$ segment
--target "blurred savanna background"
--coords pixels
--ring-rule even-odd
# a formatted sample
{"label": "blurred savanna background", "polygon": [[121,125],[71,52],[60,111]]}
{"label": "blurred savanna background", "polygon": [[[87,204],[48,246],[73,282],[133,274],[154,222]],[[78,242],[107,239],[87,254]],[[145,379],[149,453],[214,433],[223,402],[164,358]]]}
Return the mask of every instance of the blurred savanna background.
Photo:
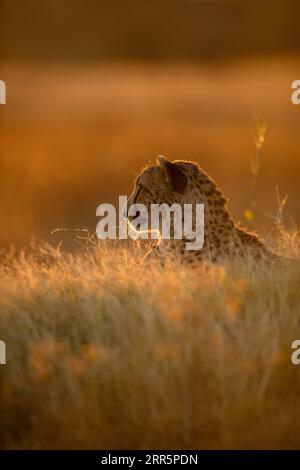
{"label": "blurred savanna background", "polygon": [[236,220],[264,235],[270,248],[288,258],[299,258],[300,107],[291,104],[292,82],[300,78],[299,0],[246,1],[237,0],[0,0],[0,77],[7,85],[7,104],[0,107],[0,339],[6,342],[6,365],[0,364],[0,448],[85,448],[196,449],[245,448],[300,448],[300,367],[291,363],[291,344],[300,335],[300,262],[258,268],[253,260],[230,260],[223,264],[193,269],[175,263],[143,266],[144,243],[95,242],[86,235],[96,231],[96,207],[103,202],[116,203],[119,195],[130,193],[136,172],[159,154],[197,161],[219,184],[228,199]]}
{"label": "blurred savanna background", "polygon": [[74,232],[50,234],[54,228],[87,228],[93,234],[97,222],[95,212],[100,202],[116,202],[118,195],[130,193],[135,172],[159,154],[167,155],[171,159],[183,158],[197,161],[214,177],[230,200],[230,207],[237,219],[246,224],[244,214],[252,200],[250,160],[255,154],[256,124],[267,128],[258,179],[256,220],[250,222],[262,231],[270,230],[277,204],[275,188],[277,184],[283,197],[288,192],[289,198],[285,210],[286,224],[299,223],[299,179],[300,109],[291,104],[291,83],[300,76],[298,28],[299,4],[296,0],[264,2],[231,0],[100,0],[45,1],[27,0],[23,2],[0,0],[0,78],[7,83],[7,105],[0,108],[0,152],[1,156],[0,245],[6,248],[9,244],[26,245],[32,236],[54,242],[63,241],[64,248],[76,248]]}

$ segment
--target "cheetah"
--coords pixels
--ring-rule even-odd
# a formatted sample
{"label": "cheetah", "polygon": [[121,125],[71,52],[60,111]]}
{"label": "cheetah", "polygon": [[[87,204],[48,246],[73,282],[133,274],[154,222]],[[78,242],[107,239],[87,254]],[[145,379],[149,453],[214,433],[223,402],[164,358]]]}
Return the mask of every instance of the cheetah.
{"label": "cheetah", "polygon": [[[203,262],[221,263],[227,259],[244,258],[249,255],[254,258],[255,262],[263,261],[276,262],[281,258],[268,250],[256,234],[247,231],[234,222],[227,208],[227,201],[211,177],[201,169],[197,163],[183,160],[176,160],[172,162],[163,156],[159,156],[156,165],[150,165],[145,168],[136,179],[134,189],[127,203],[126,215],[131,205],[140,203],[145,205],[150,213],[150,205],[167,203],[169,205],[176,203],[180,205],[202,203],[204,204],[204,215],[205,225],[203,246],[200,250],[190,251],[185,249],[186,239],[159,239],[147,257],[157,257],[162,260],[173,258],[185,264],[193,264]],[[129,222],[131,218],[127,215]]]}

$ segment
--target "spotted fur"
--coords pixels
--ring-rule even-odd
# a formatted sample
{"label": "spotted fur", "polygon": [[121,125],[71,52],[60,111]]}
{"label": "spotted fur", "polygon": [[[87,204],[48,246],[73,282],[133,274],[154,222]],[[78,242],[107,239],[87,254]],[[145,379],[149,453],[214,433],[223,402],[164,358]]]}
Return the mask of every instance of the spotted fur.
{"label": "spotted fur", "polygon": [[263,260],[274,261],[280,258],[268,250],[260,239],[253,233],[248,232],[233,221],[227,208],[227,201],[213,180],[195,163],[182,160],[171,162],[164,157],[158,157],[157,165],[151,165],[145,168],[136,179],[134,190],[128,201],[128,208],[133,204],[141,203],[145,205],[150,213],[150,205],[166,203],[170,205],[175,203],[184,204],[204,203],[204,217],[205,221],[204,240],[204,247],[200,250],[190,251],[185,249],[186,240],[159,240],[150,255],[157,255],[161,258],[173,257],[184,263],[191,264],[202,262],[221,262],[226,259],[241,258],[250,256],[259,261]]}

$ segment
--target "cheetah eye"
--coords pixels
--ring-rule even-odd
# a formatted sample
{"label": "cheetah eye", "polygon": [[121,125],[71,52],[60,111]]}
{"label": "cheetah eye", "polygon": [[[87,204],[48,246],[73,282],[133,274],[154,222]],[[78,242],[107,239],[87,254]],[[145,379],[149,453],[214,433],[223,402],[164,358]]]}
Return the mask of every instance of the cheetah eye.
{"label": "cheetah eye", "polygon": [[136,192],[137,190],[139,195],[142,189],[143,190],[144,189],[143,184],[142,186],[139,182],[137,185],[136,183]]}

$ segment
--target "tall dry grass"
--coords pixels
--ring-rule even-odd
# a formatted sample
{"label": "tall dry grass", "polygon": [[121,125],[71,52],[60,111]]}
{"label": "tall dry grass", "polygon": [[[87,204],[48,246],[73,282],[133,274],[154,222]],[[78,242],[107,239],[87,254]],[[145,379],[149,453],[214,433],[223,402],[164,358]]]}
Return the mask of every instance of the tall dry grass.
{"label": "tall dry grass", "polygon": [[[300,336],[300,262],[284,267],[259,269],[250,261],[193,270],[172,264],[163,268],[155,265],[145,268],[142,261],[143,246],[137,243],[130,245],[101,243],[97,246],[71,255],[49,247],[38,247],[30,252],[9,252],[2,258],[0,278],[0,336],[7,344],[7,365],[0,367],[0,448],[300,448],[300,367],[291,364],[291,342]],[[300,256],[299,234],[281,231],[272,245],[286,256]]]}

